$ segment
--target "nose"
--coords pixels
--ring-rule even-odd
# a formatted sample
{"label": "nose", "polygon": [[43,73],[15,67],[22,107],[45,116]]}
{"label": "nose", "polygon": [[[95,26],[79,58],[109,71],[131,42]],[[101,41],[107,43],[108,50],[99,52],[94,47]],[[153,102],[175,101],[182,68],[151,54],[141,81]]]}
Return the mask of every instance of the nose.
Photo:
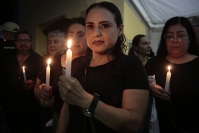
{"label": "nose", "polygon": [[23,40],[22,39],[21,44],[25,44],[25,40]]}
{"label": "nose", "polygon": [[94,36],[98,37],[101,36],[101,31],[99,27],[97,27],[93,29],[93,36]]}
{"label": "nose", "polygon": [[173,37],[173,41],[176,42],[180,41],[180,40],[176,35],[174,36]]}
{"label": "nose", "polygon": [[78,43],[79,41],[79,40],[78,36],[74,36],[73,38],[74,42]]}

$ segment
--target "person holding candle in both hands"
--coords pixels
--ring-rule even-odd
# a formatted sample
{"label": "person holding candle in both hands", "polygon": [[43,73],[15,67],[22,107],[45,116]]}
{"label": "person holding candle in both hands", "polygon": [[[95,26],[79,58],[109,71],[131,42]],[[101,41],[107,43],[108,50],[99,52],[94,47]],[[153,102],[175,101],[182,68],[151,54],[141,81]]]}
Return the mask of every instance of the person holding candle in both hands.
{"label": "person holding candle in both hands", "polygon": [[[61,71],[55,71],[61,69],[61,57],[65,50],[65,33],[59,30],[55,30],[50,32],[49,31],[47,38],[47,44],[49,55],[45,58],[43,62],[43,66],[41,67],[39,72],[37,76],[37,80],[34,89],[34,93],[39,102],[41,106],[42,125],[43,131],[45,133],[51,133],[54,131],[53,130],[52,126],[46,127],[46,124],[53,119],[53,115],[54,111],[52,107],[53,107],[55,91],[56,90],[57,82],[57,81],[53,78],[57,76],[58,78],[61,74]],[[44,88],[43,91],[39,91],[39,87],[41,90],[42,86],[44,86],[47,84],[47,89],[44,87],[42,88]],[[48,71],[47,74],[46,76],[46,71]],[[46,84],[41,84],[44,83]]]}
{"label": "person holding candle in both hands", "polygon": [[[199,132],[199,127],[198,129],[199,121],[199,116],[198,114],[199,110],[196,106],[198,105],[199,85],[198,77],[199,75],[199,61],[197,49],[195,43],[195,34],[188,19],[183,17],[173,17],[166,22],[162,32],[158,50],[157,52],[157,56],[151,60],[148,61],[145,67],[148,75],[155,75],[156,79],[156,84],[151,85],[151,88],[156,101],[156,105],[160,129],[160,133],[194,133]],[[168,67],[170,67],[170,71],[169,73]]]}
{"label": "person holding candle in both hands", "polygon": [[[61,75],[59,85],[60,95],[64,102],[58,122],[57,133],[93,133],[95,132],[100,133],[109,132],[107,133],[126,132],[138,132],[141,128],[146,108],[147,108],[147,103],[149,92],[149,86],[146,74],[145,73],[143,65],[137,56],[128,56],[123,53],[125,48],[125,37],[123,33],[123,26],[122,17],[118,8],[113,4],[109,2],[99,2],[91,5],[86,11],[86,36],[88,47],[92,50],[92,54],[86,56],[87,61],[83,62],[81,58],[77,58],[72,61],[72,75],[68,77]],[[78,66],[80,67],[74,71],[73,66]]]}
{"label": "person holding candle in both hands", "polygon": [[[44,68],[38,76],[38,81],[35,86],[34,91],[35,91],[35,95],[39,101],[41,105],[43,110],[51,109],[51,113],[46,114],[46,112],[42,112],[43,115],[48,115],[48,119],[44,120],[43,126],[44,130],[45,133],[48,133],[55,132],[56,126],[56,122],[58,118],[57,118],[61,109],[63,102],[60,98],[59,92],[58,81],[59,83],[59,78],[63,73],[63,69],[66,65],[65,60],[66,55],[65,54],[61,54],[53,58],[51,58],[52,62],[50,65],[50,79],[49,94],[46,90],[46,77],[46,73],[47,59],[45,62],[46,64]],[[85,20],[82,16],[77,18],[73,18],[69,21],[67,31],[67,40],[70,39],[69,38],[73,40],[71,49],[72,51],[72,57],[74,58],[85,55],[87,50],[87,45],[85,35]],[[67,41],[62,41],[61,40],[65,39],[65,35],[61,35],[63,36],[58,36],[58,40],[66,47]],[[53,128],[51,127],[45,127],[47,122],[53,118]],[[46,99],[49,97],[49,98],[48,102]]]}

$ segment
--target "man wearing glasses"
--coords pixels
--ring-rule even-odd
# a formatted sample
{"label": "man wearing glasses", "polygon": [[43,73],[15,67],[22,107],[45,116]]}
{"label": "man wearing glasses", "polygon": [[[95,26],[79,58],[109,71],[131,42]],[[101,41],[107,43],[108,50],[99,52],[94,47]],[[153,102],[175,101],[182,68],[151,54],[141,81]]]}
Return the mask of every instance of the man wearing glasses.
{"label": "man wearing glasses", "polygon": [[189,18],[188,18],[192,26],[196,36],[196,44],[199,52],[199,16],[194,16]]}
{"label": "man wearing glasses", "polygon": [[[20,31],[16,33],[15,38],[16,54],[11,54],[4,59],[3,66],[1,70],[1,75],[2,85],[1,87],[2,91],[0,97],[4,98],[1,106],[3,106],[3,110],[7,118],[9,125],[11,133],[41,133],[41,127],[40,108],[34,96],[33,90],[37,75],[40,67],[43,61],[42,57],[37,53],[32,50],[33,41],[32,43],[32,37],[28,31]],[[23,71],[22,67],[25,67],[25,72]]]}

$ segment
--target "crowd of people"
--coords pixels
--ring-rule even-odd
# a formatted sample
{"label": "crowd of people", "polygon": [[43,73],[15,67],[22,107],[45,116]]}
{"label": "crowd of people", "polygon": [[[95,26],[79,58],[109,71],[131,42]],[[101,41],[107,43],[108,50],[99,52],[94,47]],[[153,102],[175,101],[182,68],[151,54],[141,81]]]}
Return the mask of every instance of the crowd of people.
{"label": "crowd of people", "polygon": [[[172,17],[164,24],[156,56],[151,48],[149,38],[143,34],[139,34],[132,38],[132,46],[126,55],[126,38],[123,32],[124,27],[122,17],[120,11],[113,3],[104,1],[94,3],[87,8],[85,18],[81,17],[71,18],[68,24],[66,34],[58,29],[48,33],[47,38],[47,44],[48,56],[43,57],[32,49],[33,42],[31,34],[27,31],[22,31],[18,25],[12,22],[6,22],[3,26],[3,38],[1,41],[1,46],[0,91],[0,132],[5,133],[102,133],[106,132],[111,133],[149,133],[151,128],[150,120],[152,107],[150,99],[154,98],[157,111],[158,125],[159,131],[153,133],[194,133],[199,132],[198,121],[197,95],[199,94],[199,84],[197,76],[199,75],[199,47],[198,43],[199,27],[199,16],[189,18],[181,17]],[[71,49],[72,55],[71,75],[66,76],[66,72],[69,66],[67,58],[65,53]],[[50,67],[49,84],[47,84],[47,59],[51,59]],[[148,80],[148,76],[155,75],[156,82],[152,84]],[[66,42],[70,39],[72,42],[72,47],[67,49]],[[166,69],[169,65],[170,69]]]}

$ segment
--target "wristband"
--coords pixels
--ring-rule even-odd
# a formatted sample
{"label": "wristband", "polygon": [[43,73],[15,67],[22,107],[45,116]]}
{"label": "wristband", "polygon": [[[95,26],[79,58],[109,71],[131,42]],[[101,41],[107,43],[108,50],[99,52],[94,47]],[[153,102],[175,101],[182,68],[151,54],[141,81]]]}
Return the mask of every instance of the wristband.
{"label": "wristband", "polygon": [[88,109],[84,110],[82,110],[83,114],[89,117],[91,117],[94,113],[94,112],[99,100],[99,95],[95,93],[93,96],[93,99]]}

